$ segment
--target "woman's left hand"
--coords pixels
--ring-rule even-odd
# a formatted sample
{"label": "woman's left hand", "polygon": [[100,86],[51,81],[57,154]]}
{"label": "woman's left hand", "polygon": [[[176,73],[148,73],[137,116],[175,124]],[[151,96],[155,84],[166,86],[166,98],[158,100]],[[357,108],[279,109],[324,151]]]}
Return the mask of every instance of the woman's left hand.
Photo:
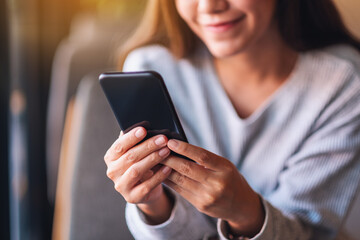
{"label": "woman's left hand", "polygon": [[227,221],[233,233],[250,237],[254,236],[260,231],[264,221],[265,215],[264,210],[259,195],[253,191],[244,178],[230,161],[203,149],[181,141],[175,140],[169,140],[168,145],[169,149],[179,154],[188,157],[196,162],[192,162],[183,158],[171,155],[162,163],[170,167],[174,170],[165,182],[170,187],[177,192],[193,205],[201,212],[213,217],[222,219]]}

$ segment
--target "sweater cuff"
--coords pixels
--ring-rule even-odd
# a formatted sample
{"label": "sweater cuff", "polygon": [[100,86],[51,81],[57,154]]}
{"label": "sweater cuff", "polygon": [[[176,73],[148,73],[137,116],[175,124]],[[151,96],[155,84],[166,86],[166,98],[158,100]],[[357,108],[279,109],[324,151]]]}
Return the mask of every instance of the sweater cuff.
{"label": "sweater cuff", "polygon": [[[262,198],[261,199],[262,203],[264,207],[265,215],[265,217],[263,225],[260,231],[257,235],[252,238],[242,237],[234,238],[232,239],[253,240],[258,240],[273,239],[273,221],[271,221],[272,215],[272,213],[271,208],[272,208],[268,202]],[[226,224],[224,220],[219,219],[217,225],[217,229],[219,236],[220,240],[231,240],[226,236],[229,236],[227,229]]]}
{"label": "sweater cuff", "polygon": [[126,218],[128,225],[129,229],[135,238],[137,239],[137,235],[143,239],[150,239],[168,237],[174,234],[174,229],[181,229],[186,223],[186,211],[183,205],[179,203],[179,198],[176,194],[172,194],[174,195],[174,206],[171,214],[168,220],[158,225],[151,225],[147,224],[144,216],[142,212],[138,208],[136,204],[127,203],[126,208]]}
{"label": "sweater cuff", "polygon": [[128,203],[126,207],[126,220],[130,231],[135,239],[147,240],[160,239],[170,239],[174,240],[193,239],[201,239],[205,236],[211,236],[216,233],[215,227],[204,215],[199,212],[189,203],[179,195],[170,189],[171,194],[175,197],[174,206],[170,218],[162,224],[156,225],[151,225],[147,224],[143,217],[143,213],[138,209],[136,205]]}

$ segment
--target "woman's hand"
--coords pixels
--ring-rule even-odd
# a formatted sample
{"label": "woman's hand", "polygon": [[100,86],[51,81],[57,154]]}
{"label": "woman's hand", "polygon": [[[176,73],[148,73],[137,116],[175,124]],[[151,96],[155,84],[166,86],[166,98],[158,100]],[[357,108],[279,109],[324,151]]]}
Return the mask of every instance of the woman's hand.
{"label": "woman's hand", "polygon": [[250,187],[242,176],[231,162],[226,159],[209,152],[201,148],[176,140],[169,140],[168,147],[173,151],[194,160],[196,163],[190,161],[179,157],[173,156],[168,157],[163,163],[175,170],[170,175],[165,183],[185,198],[200,211],[210,216],[226,220],[229,224],[233,233],[250,237],[254,236],[260,231],[264,221],[265,215],[260,198]]}
{"label": "woman's hand", "polygon": [[165,194],[161,183],[168,177],[171,172],[171,168],[159,165],[165,158],[169,156],[170,150],[166,147],[167,143],[167,138],[163,135],[159,135],[151,138],[139,144],[145,137],[147,133],[145,129],[141,127],[137,127],[126,134],[121,133],[119,137],[108,150],[104,158],[107,165],[107,176],[114,182],[115,188],[125,199],[127,202],[137,204],[147,217],[152,224],[157,224],[166,220],[170,215],[172,207],[171,203]]}

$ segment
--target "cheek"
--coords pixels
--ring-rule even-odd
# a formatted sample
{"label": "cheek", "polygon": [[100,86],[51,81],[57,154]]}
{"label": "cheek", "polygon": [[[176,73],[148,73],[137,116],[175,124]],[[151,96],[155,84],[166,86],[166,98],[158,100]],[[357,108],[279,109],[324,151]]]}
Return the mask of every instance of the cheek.
{"label": "cheek", "polygon": [[251,37],[253,39],[257,39],[263,37],[272,30],[276,5],[277,0],[248,0],[238,1],[234,0],[238,4],[242,3],[240,7],[244,10],[247,15],[247,19],[246,26],[247,32]]}
{"label": "cheek", "polygon": [[175,0],[176,7],[177,11],[180,16],[194,33],[201,38],[202,38],[202,34],[198,24],[197,23],[197,16],[198,18],[197,11],[197,2],[199,1],[189,0]]}
{"label": "cheek", "polygon": [[181,0],[175,0],[176,10],[177,8],[178,13],[184,21],[188,23],[192,21],[195,17],[196,19],[196,6],[195,1]]}
{"label": "cheek", "polygon": [[245,0],[246,4],[245,4],[244,8],[246,8],[250,15],[260,23],[265,24],[272,22],[272,20],[274,16],[276,5],[277,0]]}

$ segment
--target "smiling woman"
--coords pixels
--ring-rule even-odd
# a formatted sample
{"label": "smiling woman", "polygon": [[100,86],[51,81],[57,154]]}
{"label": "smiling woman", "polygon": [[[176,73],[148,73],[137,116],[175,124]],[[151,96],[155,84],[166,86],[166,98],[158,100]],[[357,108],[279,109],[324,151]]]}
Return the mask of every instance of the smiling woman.
{"label": "smiling woman", "polygon": [[[279,0],[276,4],[276,9],[274,18],[277,20],[278,28],[283,40],[290,46],[299,51],[304,51],[313,49],[338,43],[347,43],[354,46],[359,49],[359,44],[345,27],[335,6],[332,1],[324,0],[318,1],[314,4],[309,1],[287,1]],[[196,46],[194,34],[184,20],[180,17],[181,9],[179,9],[179,14],[176,10],[175,1],[151,0],[148,4],[143,20],[133,36],[129,40],[126,44],[122,46],[119,63],[121,69],[127,55],[131,50],[144,45],[157,44],[161,44],[168,47],[176,57],[182,57],[190,55]],[[184,1],[183,5],[189,5],[194,4],[199,1]],[[347,9],[344,3],[339,3],[344,11]],[[224,1],[213,1],[217,4],[227,5],[227,3],[220,3]],[[355,20],[349,21],[353,27]],[[238,4],[245,1],[234,1]],[[273,1],[264,1],[268,3]]]}
{"label": "smiling woman", "polygon": [[[360,164],[358,160],[360,145],[360,94],[359,74],[360,60],[360,44],[346,29],[332,0],[290,0],[193,0],[183,1],[151,0],[142,23],[123,50],[120,62],[124,71],[136,71],[153,70],[162,74],[190,143],[166,138],[161,144],[156,144],[162,136],[158,136],[142,141],[146,134],[145,129],[137,128],[119,137],[109,149],[105,157],[108,177],[114,182],[115,188],[128,202],[126,215],[129,228],[136,239],[198,239],[212,237],[223,239],[345,239],[342,227],[360,182]],[[196,162],[191,162],[177,156],[159,154],[167,148]],[[158,164],[171,167],[171,173],[166,167],[154,168]]]}
{"label": "smiling woman", "polygon": [[271,35],[279,35],[275,23],[274,15],[276,6],[274,1],[180,1],[175,1],[180,15],[196,35],[206,44],[213,56],[221,58],[231,56],[249,47],[257,49],[259,44],[264,44],[264,40],[273,41],[273,37],[268,37]]}

